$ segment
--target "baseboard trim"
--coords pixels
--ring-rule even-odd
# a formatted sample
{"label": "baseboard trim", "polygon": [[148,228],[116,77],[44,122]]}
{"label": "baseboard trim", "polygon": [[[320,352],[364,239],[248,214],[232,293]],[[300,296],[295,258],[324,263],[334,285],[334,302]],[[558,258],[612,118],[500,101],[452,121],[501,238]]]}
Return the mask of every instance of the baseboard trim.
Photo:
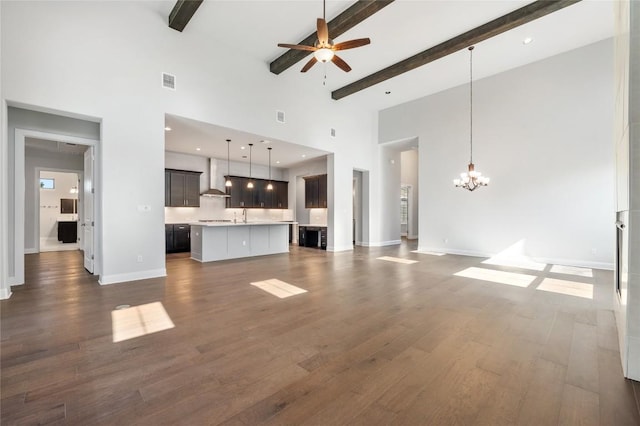
{"label": "baseboard trim", "polygon": [[[578,267],[607,270],[614,270],[614,264],[606,262],[598,262],[576,259],[550,258],[528,257],[531,261],[553,265],[561,265]],[[488,258],[495,256],[494,254],[483,252],[437,247],[418,247],[417,252],[432,252],[466,256]]]}
{"label": "baseboard trim", "polygon": [[0,300],[5,300],[10,298],[12,294],[11,290],[6,288],[1,288],[0,291]]}
{"label": "baseboard trim", "polygon": [[415,235],[411,235],[407,236],[407,239],[410,240],[414,240],[418,239],[418,235],[417,234]]}
{"label": "baseboard trim", "polygon": [[142,271],[130,273],[107,275],[101,275],[99,281],[99,285],[106,285],[118,283],[148,279],[162,277],[166,277],[166,268],[159,269]]}
{"label": "baseboard trim", "polygon": [[24,253],[25,254],[37,254],[39,252],[38,249],[34,248],[25,248]]}
{"label": "baseboard trim", "polygon": [[362,245],[368,247],[381,247],[386,246],[397,245],[401,244],[401,240],[388,240],[390,241],[374,242],[368,242],[370,243],[365,242],[364,241]]}

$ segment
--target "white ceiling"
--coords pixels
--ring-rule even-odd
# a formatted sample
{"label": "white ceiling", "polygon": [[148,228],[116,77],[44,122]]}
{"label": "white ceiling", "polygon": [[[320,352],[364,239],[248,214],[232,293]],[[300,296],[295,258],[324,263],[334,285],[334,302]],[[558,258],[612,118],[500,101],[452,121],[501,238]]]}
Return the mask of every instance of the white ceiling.
{"label": "white ceiling", "polygon": [[[397,0],[336,39],[336,42],[365,37],[371,37],[371,45],[341,52],[340,56],[352,66],[352,71],[346,74],[332,64],[317,64],[305,74],[299,72],[306,61],[302,61],[279,75],[281,79],[302,79],[309,84],[322,85],[325,69],[327,74],[326,87],[327,98],[335,90],[525,5],[532,1],[512,0],[423,1],[415,0]],[[234,49],[268,64],[287,50],[277,47],[277,42],[297,43],[315,30],[315,20],[323,14],[321,0],[275,1],[266,0],[242,1],[206,0],[184,30],[195,32],[216,44],[232,45]],[[502,72],[614,36],[613,2],[605,0],[583,0],[566,8],[478,44],[474,52],[474,80]],[[357,108],[380,110],[466,83],[469,77],[468,52],[464,49],[447,57],[364,90],[336,102],[348,103]],[[356,1],[330,1],[326,5],[328,22]],[[176,1],[170,0],[149,5],[167,17]],[[522,44],[525,37],[533,37],[533,42],[527,45]],[[264,137],[249,135],[259,140]]]}
{"label": "white ceiling", "polygon": [[249,162],[249,143],[253,143],[251,159],[253,164],[268,165],[268,147],[272,147],[272,166],[285,168],[314,158],[326,156],[328,152],[273,139],[269,139],[253,134],[167,114],[165,118],[165,125],[169,127],[172,131],[165,131],[165,150],[170,151],[223,159],[227,159],[227,146],[226,139],[231,139],[229,147],[229,156],[231,161]]}
{"label": "white ceiling", "polygon": [[55,152],[67,154],[78,155],[82,155],[88,147],[88,146],[48,140],[44,140],[35,138],[31,138],[27,137],[29,138],[25,138],[25,146],[33,149],[50,152]]}

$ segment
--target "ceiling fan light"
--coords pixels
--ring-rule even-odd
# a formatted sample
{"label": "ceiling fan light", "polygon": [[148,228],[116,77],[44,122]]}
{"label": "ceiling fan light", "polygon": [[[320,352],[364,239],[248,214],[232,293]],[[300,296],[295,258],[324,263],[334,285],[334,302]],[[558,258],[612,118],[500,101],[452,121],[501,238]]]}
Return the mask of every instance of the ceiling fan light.
{"label": "ceiling fan light", "polygon": [[314,57],[320,62],[325,63],[329,61],[333,58],[334,54],[333,50],[332,50],[328,48],[323,48],[316,50],[314,53]]}

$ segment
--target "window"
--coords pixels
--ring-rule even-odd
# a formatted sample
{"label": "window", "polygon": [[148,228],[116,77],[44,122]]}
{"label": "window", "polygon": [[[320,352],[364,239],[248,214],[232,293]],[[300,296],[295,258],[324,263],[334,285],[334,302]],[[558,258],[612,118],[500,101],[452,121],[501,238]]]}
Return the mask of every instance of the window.
{"label": "window", "polygon": [[51,178],[40,178],[40,188],[43,189],[54,189],[55,187],[55,179]]}

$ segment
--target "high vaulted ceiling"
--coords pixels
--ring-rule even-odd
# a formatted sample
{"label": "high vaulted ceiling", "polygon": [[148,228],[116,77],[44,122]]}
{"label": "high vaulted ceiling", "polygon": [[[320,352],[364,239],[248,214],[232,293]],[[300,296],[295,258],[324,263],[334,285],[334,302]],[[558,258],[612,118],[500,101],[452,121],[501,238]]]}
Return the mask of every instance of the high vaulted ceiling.
{"label": "high vaulted ceiling", "polygon": [[[341,52],[340,56],[352,66],[352,72],[345,73],[332,64],[318,64],[306,73],[299,73],[306,59],[277,75],[278,79],[303,80],[305,84],[322,86],[326,73],[326,97],[330,98],[332,92],[373,73],[531,3],[531,0],[460,0],[442,1],[397,0],[338,37],[335,42],[370,36],[371,45]],[[285,52],[277,43],[297,43],[315,30],[316,18],[322,16],[322,0],[276,1],[265,0],[245,1],[204,0],[184,31],[195,31],[214,45],[228,45],[239,53],[265,62],[264,72],[269,73],[269,64]],[[613,2],[605,0],[582,0],[577,3],[477,44],[474,53],[474,81],[611,37],[614,33]],[[448,56],[336,101],[358,108],[377,111],[469,82],[469,53],[465,48]],[[355,0],[326,2],[326,18],[328,22],[352,5]],[[176,1],[168,0],[149,6],[158,8],[158,13],[168,17]],[[528,44],[522,42],[528,36],[534,40]]]}

